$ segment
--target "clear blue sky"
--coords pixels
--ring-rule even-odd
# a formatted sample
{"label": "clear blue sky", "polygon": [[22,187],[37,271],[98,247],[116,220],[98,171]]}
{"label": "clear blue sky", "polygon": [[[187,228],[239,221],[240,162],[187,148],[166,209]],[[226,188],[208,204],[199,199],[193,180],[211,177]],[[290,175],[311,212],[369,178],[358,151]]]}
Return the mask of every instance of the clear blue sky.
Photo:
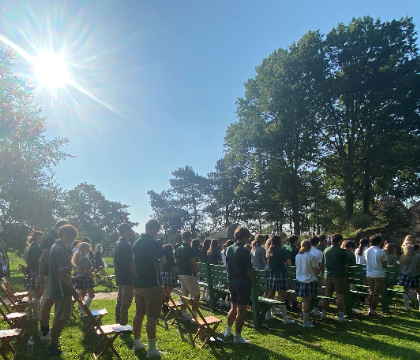
{"label": "clear blue sky", "polygon": [[[140,222],[140,232],[152,212],[146,192],[151,189],[161,191],[169,187],[171,171],[188,164],[197,172],[204,175],[213,170],[215,163],[223,154],[223,139],[227,126],[235,120],[235,99],[243,95],[243,83],[254,75],[254,68],[275,49],[287,46],[308,31],[319,29],[325,34],[340,22],[349,23],[351,18],[367,15],[385,20],[411,15],[418,24],[420,20],[420,4],[418,0],[394,1],[263,1],[230,0],[192,1],[157,0],[153,1],[127,0],[69,1],[32,1],[2,0],[0,4],[0,34],[33,55],[39,49],[51,44],[53,50],[64,53],[74,77],[89,96],[69,86],[53,92],[36,88],[37,99],[48,118],[48,135],[68,137],[71,141],[66,150],[75,156],[56,168],[57,180],[68,190],[85,181],[94,185],[109,199],[130,205],[132,220]],[[26,78],[34,80],[31,65],[19,58],[18,69]]]}

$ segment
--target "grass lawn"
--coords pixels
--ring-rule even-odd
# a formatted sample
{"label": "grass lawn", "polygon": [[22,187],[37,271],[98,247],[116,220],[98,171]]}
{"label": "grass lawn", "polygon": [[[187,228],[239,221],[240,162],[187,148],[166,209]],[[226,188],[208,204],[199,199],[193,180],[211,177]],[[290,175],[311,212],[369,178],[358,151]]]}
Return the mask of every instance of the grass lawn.
{"label": "grass lawn", "polygon": [[[316,322],[314,328],[301,328],[300,323],[286,326],[279,320],[272,320],[260,330],[253,329],[250,311],[242,335],[251,341],[249,345],[237,345],[232,343],[232,337],[224,342],[224,352],[209,346],[201,350],[192,343],[192,337],[197,329],[194,325],[181,323],[168,326],[160,318],[157,328],[157,349],[168,352],[162,359],[259,359],[420,359],[420,315],[418,311],[404,312],[401,303],[397,303],[392,315],[377,319],[369,318],[366,314],[366,308],[360,309],[364,311],[349,323],[340,323],[331,316],[324,322]],[[60,339],[63,352],[62,359],[92,359],[92,351],[99,338],[93,332],[84,338],[82,332],[86,319],[70,320]],[[26,327],[27,331],[25,337],[14,342],[15,347],[18,351],[16,359],[26,359],[26,352],[29,336],[35,336],[35,355],[30,359],[46,359],[45,350],[47,343],[40,341],[37,335],[39,325],[28,321]],[[146,350],[141,350],[134,354],[131,350],[133,343],[133,336],[124,336],[114,342],[123,359],[146,359]],[[113,311],[115,300],[93,300],[92,309],[105,307],[110,313],[103,318],[103,324],[113,323]],[[18,262],[13,261],[11,269],[11,279],[15,285],[23,284],[23,280],[16,270]],[[220,311],[214,314],[224,320],[219,328],[221,337],[226,325],[226,311]],[[134,301],[129,313],[129,318],[134,317]],[[300,321],[300,315],[290,313],[292,318]],[[206,314],[211,314],[205,304],[201,307]],[[142,340],[147,343],[146,333],[143,327]],[[109,352],[105,359],[113,359]],[[1,328],[6,328],[5,323],[1,323]],[[107,270],[112,272],[112,266]]]}

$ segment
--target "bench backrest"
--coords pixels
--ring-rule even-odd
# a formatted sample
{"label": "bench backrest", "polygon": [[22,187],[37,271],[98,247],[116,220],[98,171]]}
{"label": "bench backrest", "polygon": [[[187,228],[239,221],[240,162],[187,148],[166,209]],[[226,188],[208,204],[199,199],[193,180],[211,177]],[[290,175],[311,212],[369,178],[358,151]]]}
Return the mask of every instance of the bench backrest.
{"label": "bench backrest", "polygon": [[227,273],[226,266],[220,265],[216,265],[210,264],[211,276],[213,284],[222,283],[226,283],[228,282],[228,278]]}
{"label": "bench backrest", "polygon": [[253,291],[258,291],[256,292],[262,291],[264,292],[268,291],[268,272],[265,270],[259,270],[253,269],[252,274],[253,272]]}

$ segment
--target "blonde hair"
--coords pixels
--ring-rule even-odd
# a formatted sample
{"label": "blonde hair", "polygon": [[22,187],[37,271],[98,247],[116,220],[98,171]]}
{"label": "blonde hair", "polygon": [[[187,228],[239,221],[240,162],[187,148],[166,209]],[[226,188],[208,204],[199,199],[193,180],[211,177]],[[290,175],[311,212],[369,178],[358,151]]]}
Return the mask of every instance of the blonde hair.
{"label": "blonde hair", "polygon": [[101,244],[97,244],[95,248],[95,252],[99,252],[102,253],[103,249]]}
{"label": "blonde hair", "polygon": [[252,250],[253,251],[254,251],[257,245],[263,245],[261,244],[265,243],[266,239],[265,235],[259,234],[257,234],[251,244]]}
{"label": "blonde hair", "polygon": [[310,240],[305,240],[301,242],[300,247],[299,254],[303,254],[305,252],[309,252],[311,249],[311,244]]}
{"label": "blonde hair", "polygon": [[402,246],[404,247],[408,245],[413,245],[413,242],[414,240],[412,235],[407,235],[404,240]]}
{"label": "blonde hair", "polygon": [[409,263],[411,260],[413,256],[417,256],[415,254],[414,247],[411,245],[406,245],[402,247],[403,253],[403,255],[401,255],[400,260],[401,263]]}
{"label": "blonde hair", "polygon": [[79,245],[78,249],[74,254],[72,258],[71,262],[74,267],[77,267],[79,259],[82,254],[83,250],[90,250],[90,244],[86,242],[81,242]]}

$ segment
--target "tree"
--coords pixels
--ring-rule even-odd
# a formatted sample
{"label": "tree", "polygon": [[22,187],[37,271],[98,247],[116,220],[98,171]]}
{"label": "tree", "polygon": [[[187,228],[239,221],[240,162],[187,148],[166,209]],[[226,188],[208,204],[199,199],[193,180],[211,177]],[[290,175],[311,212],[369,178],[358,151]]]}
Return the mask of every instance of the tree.
{"label": "tree", "polygon": [[33,87],[12,72],[15,66],[15,52],[9,49],[5,51],[0,50],[0,238],[15,250],[24,246],[23,233],[27,233],[32,229],[42,229],[50,226],[62,213],[61,201],[63,193],[59,186],[55,183],[53,167],[70,156],[62,150],[67,143],[69,139],[61,138],[48,139],[46,135],[46,118],[41,115],[42,109],[34,102]]}

